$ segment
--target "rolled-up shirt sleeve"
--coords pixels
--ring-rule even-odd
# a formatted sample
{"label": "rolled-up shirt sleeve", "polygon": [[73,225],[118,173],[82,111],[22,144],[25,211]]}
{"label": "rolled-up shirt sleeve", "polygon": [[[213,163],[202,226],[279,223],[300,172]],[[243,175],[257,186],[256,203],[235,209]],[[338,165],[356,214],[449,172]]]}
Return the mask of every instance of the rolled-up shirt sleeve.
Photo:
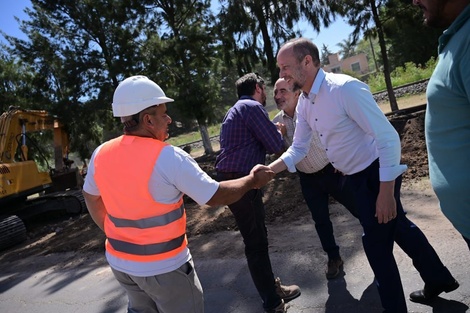
{"label": "rolled-up shirt sleeve", "polygon": [[393,181],[407,169],[406,165],[400,164],[401,152],[401,145],[399,135],[378,106],[372,96],[367,86],[361,82],[357,81],[351,81],[343,87],[355,96],[349,97],[347,105],[345,108],[348,114],[366,134],[374,138],[378,155],[380,166],[379,175],[381,181]]}

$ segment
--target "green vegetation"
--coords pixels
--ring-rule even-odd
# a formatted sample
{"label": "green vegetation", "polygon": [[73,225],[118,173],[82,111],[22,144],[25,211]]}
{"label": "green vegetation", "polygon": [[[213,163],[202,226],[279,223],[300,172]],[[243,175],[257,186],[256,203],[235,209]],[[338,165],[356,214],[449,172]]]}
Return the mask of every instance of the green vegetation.
{"label": "green vegetation", "polygon": [[[189,143],[201,140],[201,135],[199,131],[195,131],[180,135],[176,137],[171,137],[170,133],[170,138],[165,142],[167,142],[172,145],[177,146],[182,146]],[[216,124],[207,127],[209,134],[210,137],[214,136],[218,136],[220,134],[220,130],[221,124]]]}
{"label": "green vegetation", "polygon": [[[413,62],[408,62],[402,67],[397,67],[391,74],[391,78],[393,87],[396,87],[421,80],[430,78],[435,67],[438,61],[433,57],[423,66],[416,66]],[[386,86],[384,76],[381,72],[370,76],[367,82],[370,88],[372,93],[374,93],[386,90]]]}

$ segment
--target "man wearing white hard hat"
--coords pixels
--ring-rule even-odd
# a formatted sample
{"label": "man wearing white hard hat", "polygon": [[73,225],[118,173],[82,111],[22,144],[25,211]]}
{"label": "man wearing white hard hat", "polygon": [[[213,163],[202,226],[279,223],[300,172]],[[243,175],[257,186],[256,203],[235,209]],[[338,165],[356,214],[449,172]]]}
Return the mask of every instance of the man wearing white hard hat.
{"label": "man wearing white hard hat", "polygon": [[167,114],[166,103],[173,102],[158,85],[144,76],[132,76],[121,82],[114,92],[112,108],[114,117],[119,117],[124,125],[124,135],[104,143],[95,150],[91,158],[83,190],[86,203],[91,216],[95,222],[106,234],[106,258],[116,278],[128,295],[128,312],[156,312],[161,313],[204,312],[203,293],[187,244],[186,231],[186,217],[182,196],[186,194],[199,204],[222,205],[236,201],[250,189],[263,187],[275,175],[265,165],[258,165],[245,177],[219,183],[203,172],[193,158],[181,149],[163,142],[168,138],[168,126],[172,120]]}

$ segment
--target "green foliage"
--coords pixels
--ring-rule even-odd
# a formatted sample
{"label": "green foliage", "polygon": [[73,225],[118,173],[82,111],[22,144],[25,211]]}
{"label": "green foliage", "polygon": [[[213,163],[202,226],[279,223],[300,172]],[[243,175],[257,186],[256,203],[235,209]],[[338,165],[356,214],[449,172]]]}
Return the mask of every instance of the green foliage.
{"label": "green foliage", "polygon": [[28,64],[14,58],[9,52],[6,47],[1,47],[0,52],[0,114],[8,110],[9,106],[14,106],[26,109],[43,109],[49,104],[49,100],[44,95],[41,86],[37,84],[43,82],[40,78]]}
{"label": "green foliage", "polygon": [[340,48],[339,54],[340,53],[342,59],[345,59],[350,57],[356,54],[355,49],[356,51],[356,44],[349,38],[347,39],[345,39],[341,42],[337,44]]}
{"label": "green foliage", "polygon": [[220,0],[221,9],[218,15],[218,31],[222,45],[224,62],[231,67],[236,67],[239,76],[254,71],[255,66],[261,62],[270,75],[266,77],[273,85],[278,77],[278,70],[276,66],[275,54],[279,49],[282,43],[293,37],[298,37],[302,34],[295,28],[299,21],[306,20],[312,28],[319,32],[321,24],[328,26],[333,19],[334,8],[325,1],[297,1],[283,0],[279,1],[265,0],[248,0],[244,1],[234,0]]}
{"label": "green foliage", "polygon": [[[166,141],[169,143],[174,146],[182,146],[189,143],[201,140],[201,137],[199,132],[198,132],[192,131],[194,132],[190,132],[179,135],[175,137],[171,137],[170,133],[170,138]],[[221,124],[220,123],[208,126],[209,136],[217,136],[220,134],[220,130]]]}
{"label": "green foliage", "polygon": [[[391,79],[393,87],[395,87],[403,85],[417,81],[430,78],[435,67],[437,63],[436,59],[432,57],[431,59],[427,61],[424,67],[417,66],[412,62],[408,62],[402,67],[397,67],[391,74]],[[373,93],[386,90],[385,80],[383,74],[377,73],[378,74],[371,75],[368,80],[367,83]]]}
{"label": "green foliage", "polygon": [[442,29],[431,28],[424,25],[423,20],[423,14],[421,10],[411,4],[411,1],[405,2],[402,0],[389,0],[388,3],[380,13],[380,18],[384,21],[383,27],[387,40],[387,51],[390,61],[390,66],[392,70],[398,66],[405,66],[405,62],[412,62],[418,65],[423,64],[432,57],[437,57],[437,44],[439,36],[442,34]]}
{"label": "green foliage", "polygon": [[[400,68],[393,72],[392,82],[394,83],[394,87],[424,79],[429,78],[431,75],[437,62],[434,58],[430,58],[424,67],[417,67],[412,63],[408,63],[406,67]],[[174,137],[170,136],[167,142],[175,146],[183,146],[192,142],[199,141],[201,138],[199,133],[195,131],[187,132]],[[385,84],[383,75],[372,75],[367,83],[368,83],[373,93],[385,90]],[[219,122],[208,127],[210,137],[219,135],[221,125]],[[266,106],[270,119],[272,119],[278,112],[276,105],[271,103]],[[236,100],[235,100],[223,108],[228,109]],[[267,90],[268,100],[273,93]],[[355,73],[347,73],[351,75]]]}
{"label": "green foliage", "polygon": [[378,54],[380,51],[380,46],[377,38],[374,38],[366,32],[363,39],[360,40],[357,45],[355,51],[357,54],[362,53],[366,54],[370,71],[377,71],[383,66],[383,62]]}
{"label": "green foliage", "polygon": [[355,72],[351,70],[342,70],[342,73],[348,75],[357,79],[361,80],[362,75],[359,73]]}

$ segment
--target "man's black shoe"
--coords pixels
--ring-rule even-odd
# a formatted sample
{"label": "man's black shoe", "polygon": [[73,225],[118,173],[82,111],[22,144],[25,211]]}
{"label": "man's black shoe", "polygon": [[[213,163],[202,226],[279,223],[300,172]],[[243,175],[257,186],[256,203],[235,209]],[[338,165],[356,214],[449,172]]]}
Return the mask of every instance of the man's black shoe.
{"label": "man's black shoe", "polygon": [[339,274],[343,267],[343,260],[340,258],[342,257],[338,257],[334,259],[329,259],[328,263],[327,264],[326,275],[327,279],[332,279],[336,278]]}
{"label": "man's black shoe", "polygon": [[443,292],[447,293],[455,290],[459,287],[459,283],[454,279],[452,282],[442,285],[431,286],[425,285],[424,289],[412,292],[410,295],[410,300],[414,302],[423,303],[427,303],[433,300],[437,297]]}

